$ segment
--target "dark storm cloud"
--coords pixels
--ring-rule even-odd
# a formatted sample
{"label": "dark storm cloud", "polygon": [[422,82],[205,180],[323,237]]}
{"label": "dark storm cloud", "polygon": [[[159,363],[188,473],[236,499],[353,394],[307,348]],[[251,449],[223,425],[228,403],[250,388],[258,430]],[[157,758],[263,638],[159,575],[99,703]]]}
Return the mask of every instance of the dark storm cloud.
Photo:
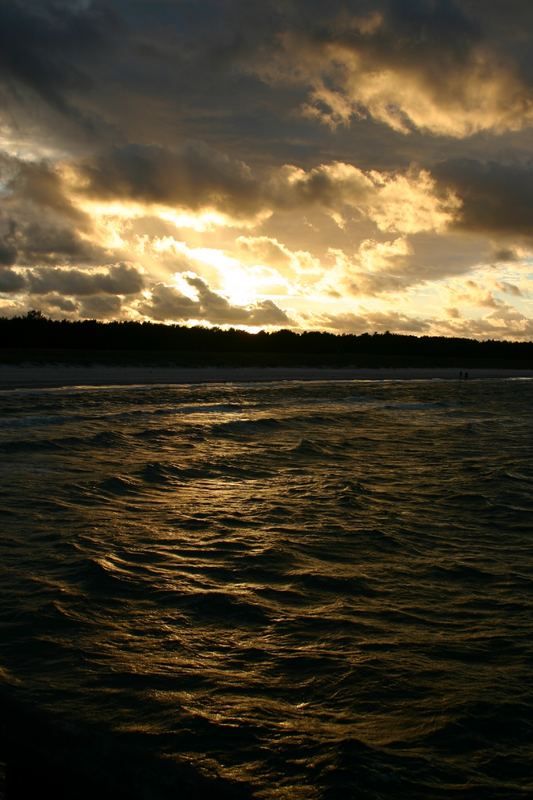
{"label": "dark storm cloud", "polygon": [[112,295],[93,295],[95,296],[84,297],[80,303],[79,313],[82,318],[101,319],[116,319],[120,314],[122,307],[122,301],[120,297]]}
{"label": "dark storm cloud", "polygon": [[184,295],[173,287],[167,286],[163,284],[156,284],[152,289],[152,293],[150,302],[146,302],[141,307],[142,312],[153,319],[162,321],[167,320],[184,320],[201,316],[199,303]]}
{"label": "dark storm cloud", "polygon": [[513,263],[519,261],[519,257],[518,253],[514,250],[510,248],[501,248],[496,250],[493,254],[493,259],[495,262],[506,263]]}
{"label": "dark storm cloud", "polygon": [[223,3],[208,0],[197,4],[198,16],[187,15],[190,32],[201,36],[202,46],[218,66],[253,61],[261,48],[268,53],[276,50],[280,33],[293,32],[318,44],[334,40],[341,40],[351,44],[367,43],[368,26],[353,27],[352,20],[365,20],[377,12],[381,15],[383,23],[374,39],[373,49],[383,51],[383,57],[395,58],[388,50],[391,40],[397,40],[396,54],[411,51],[411,58],[416,51],[431,48],[448,49],[461,55],[469,48],[471,41],[479,37],[480,27],[474,16],[465,15],[460,3],[449,0],[355,0],[331,0],[327,4],[320,0],[266,0],[261,3],[251,3],[247,0],[235,0]]}
{"label": "dark storm cloud", "polygon": [[89,226],[89,220],[80,210],[75,207],[67,196],[61,176],[55,167],[46,161],[30,161],[17,158],[0,153],[0,184],[2,188],[2,207],[4,211],[11,209],[19,210],[25,208],[37,209],[41,213],[50,213],[67,220],[81,228]]}
{"label": "dark storm cloud", "polygon": [[5,293],[5,294],[18,292],[24,289],[26,285],[24,278],[16,271],[9,269],[2,269],[0,272],[0,293]]}
{"label": "dark storm cloud", "polygon": [[459,3],[448,0],[379,0],[376,2],[339,2],[331,4],[315,3],[313,14],[304,13],[307,2],[299,3],[301,13],[300,24],[294,27],[318,45],[331,42],[341,44],[368,58],[376,64],[399,68],[423,66],[426,79],[441,85],[446,85],[447,75],[440,70],[445,63],[449,69],[461,64],[465,64],[473,44],[481,39],[480,24],[476,19],[465,14]]}
{"label": "dark storm cloud", "polygon": [[[527,77],[532,72],[531,48],[519,46],[533,13],[529,3],[434,0],[333,0],[325,5],[321,0],[265,0],[261,3],[210,0],[194,3],[165,0],[109,0],[105,2],[76,2],[72,0],[8,0],[0,5],[0,74],[16,106],[19,88],[28,86],[54,108],[77,108],[95,123],[94,135],[108,139],[107,123],[123,147],[96,159],[89,171],[92,186],[109,196],[134,196],[151,201],[185,202],[193,208],[210,199],[226,200],[239,208],[257,203],[257,190],[235,152],[245,153],[248,163],[264,160],[266,139],[278,155],[309,157],[304,140],[315,153],[317,122],[298,120],[293,112],[309,96],[309,76],[300,62],[305,53],[329,56],[316,62],[318,72],[332,68],[344,52],[358,57],[362,78],[388,68],[408,85],[413,75],[431,102],[445,110],[459,105],[481,47],[484,53],[494,52],[496,58],[510,57],[518,83],[504,98],[507,109],[488,109],[485,124],[505,124],[505,116],[527,111]],[[54,191],[53,178],[38,168],[24,177],[50,199]],[[229,158],[199,145],[181,145],[184,136],[218,142],[219,151],[234,154]],[[400,100],[387,111],[408,127],[412,125]],[[382,159],[375,137],[386,139],[386,132],[375,127],[374,134],[374,162]],[[351,123],[368,137],[367,123],[357,118],[357,107]],[[281,54],[287,59],[285,76],[274,64]],[[345,94],[346,87],[335,85],[335,73],[327,87]],[[490,96],[492,72],[486,69],[486,97]],[[285,94],[281,85],[289,75],[292,88]],[[250,128],[242,115],[261,121]],[[417,157],[423,162],[425,145],[420,142]],[[353,163],[357,163],[357,142],[353,140]],[[359,112],[368,113],[359,97]],[[168,156],[162,147],[177,154]]]}
{"label": "dark storm cloud", "polygon": [[120,295],[138,294],[144,286],[144,279],[142,275],[135,267],[123,264],[110,267],[107,271],[95,271],[91,272],[75,269],[48,268],[28,271],[27,276],[27,286],[29,293],[37,295],[57,292],[64,295],[80,297],[99,294]]}
{"label": "dark storm cloud", "polygon": [[[465,67],[473,45],[484,38],[480,21],[490,13],[474,4],[464,12],[462,4],[441,0],[397,0],[337,2],[280,2],[273,0],[253,4],[244,0],[204,0],[198,3],[115,0],[82,3],[47,0],[9,0],[0,6],[0,77],[16,105],[16,89],[30,89],[52,107],[93,121],[93,135],[103,137],[108,123],[119,140],[170,143],[179,122],[180,136],[219,137],[227,150],[254,150],[253,142],[267,141],[279,151],[281,143],[275,140],[282,134],[286,151],[300,150],[291,140],[290,131],[306,132],[313,142],[313,125],[302,126],[290,112],[304,100],[309,88],[306,77],[299,74],[300,47],[313,52],[332,44],[360,54],[370,72],[381,66],[420,72],[437,94],[458,91],[449,81],[450,74]],[[293,37],[292,90],[272,89],[264,69],[284,50],[284,36]],[[383,22],[374,32],[353,23],[379,11]],[[262,158],[261,148],[255,148],[255,157]]]}
{"label": "dark storm cloud", "polygon": [[0,210],[0,266],[11,266],[15,264],[17,259],[18,253],[16,242],[16,223]]}
{"label": "dark storm cloud", "polygon": [[228,300],[211,290],[199,276],[187,276],[187,281],[197,292],[197,299],[192,299],[184,295],[173,287],[162,284],[158,284],[153,287],[151,300],[140,307],[143,313],[155,320],[165,320],[186,321],[190,319],[203,319],[215,325],[258,325],[291,326],[291,322],[287,315],[271,301],[267,300],[245,307],[232,305]]}
{"label": "dark storm cloud", "polygon": [[108,40],[116,17],[105,3],[84,3],[66,0],[11,0],[0,5],[0,75],[7,90],[16,91],[17,86],[28,88],[61,112],[71,113],[73,109],[70,98],[74,98],[92,87],[91,73],[84,59],[103,47]]}
{"label": "dark storm cloud", "polygon": [[17,256],[17,250],[9,241],[9,235],[3,237],[0,241],[0,266],[10,266],[14,264],[16,260]]}
{"label": "dark storm cloud", "polygon": [[78,166],[80,176],[85,185],[83,192],[89,196],[105,200],[117,199],[137,202],[184,206],[195,211],[204,208],[214,208],[231,216],[251,218],[261,212],[270,213],[275,210],[289,211],[314,206],[334,210],[344,203],[353,204],[366,201],[391,175],[378,181],[349,164],[323,164],[306,172],[287,165],[259,173],[241,161],[232,159],[200,142],[190,143],[175,151],[153,145],[131,145],[106,152]]}
{"label": "dark storm cloud", "polygon": [[173,152],[156,145],[129,145],[104,154],[81,168],[81,174],[88,182],[87,192],[103,199],[118,198],[148,203],[179,204],[195,209],[210,205],[225,207],[231,212],[246,210],[253,213],[257,206],[259,191],[258,183],[244,163],[230,158],[200,143],[188,143],[177,151]]}
{"label": "dark storm cloud", "polygon": [[[287,122],[313,145],[317,122],[303,122],[287,112],[307,98],[309,76],[301,72],[297,61],[306,52],[319,54],[333,46],[329,59],[334,62],[336,53],[355,53],[365,74],[387,69],[408,79],[415,75],[434,104],[461,103],[461,85],[466,85],[474,51],[479,46],[504,52],[508,43],[516,43],[521,29],[503,14],[503,4],[441,0],[396,0],[337,2],[302,1],[253,3],[231,0],[223,3],[207,0],[198,3],[110,0],[106,3],[47,0],[12,0],[0,6],[0,73],[7,87],[30,87],[52,106],[79,105],[85,114],[110,123],[121,146],[88,159],[84,167],[90,191],[102,197],[130,198],[146,202],[181,203],[193,209],[211,204],[235,214],[253,214],[259,207],[294,204],[297,190],[303,203],[317,201],[333,208],[337,191],[326,173],[316,170],[290,192],[266,192],[260,175],[251,173],[242,159],[224,154],[241,150],[251,156],[251,165],[263,159],[263,142],[276,125],[277,136]],[[20,164],[12,189],[52,212],[76,221],[77,231],[84,221],[62,193],[61,179],[48,164]],[[270,84],[263,67],[284,52],[283,41],[294,44],[293,84],[299,96],[286,96],[274,78]],[[268,113],[271,122],[243,132],[243,109],[263,120]],[[216,149],[198,142],[180,143],[184,132],[202,133],[201,139],[220,138]],[[74,233],[52,251],[52,257],[63,252],[77,258]],[[14,243],[0,243],[0,261],[13,264]],[[528,4],[513,2],[514,14],[528,14]],[[510,107],[519,104],[520,97],[512,93],[505,97]],[[401,122],[410,125],[399,102],[395,109]],[[527,54],[519,50],[518,73]],[[284,136],[287,154],[292,153],[288,135]],[[161,145],[174,135],[173,147]],[[33,249],[37,256],[45,249],[37,245]],[[383,158],[375,147],[375,162]],[[423,163],[423,144],[417,155]],[[367,125],[354,117],[353,125]],[[327,69],[328,59],[316,69]],[[54,230],[66,228],[53,221]]]}
{"label": "dark storm cloud", "polygon": [[[477,24],[488,39],[500,42],[501,46],[512,45],[514,52],[520,54],[520,44],[529,41],[530,31],[533,24],[533,5],[527,0],[493,0],[490,4],[485,0],[461,0],[460,4],[462,9],[471,19],[475,19]],[[502,40],[502,31],[505,35]]]}
{"label": "dark storm cloud", "polygon": [[79,305],[72,299],[64,297],[60,295],[53,294],[46,297],[45,300],[47,310],[58,310],[69,314],[78,311]]}
{"label": "dark storm cloud", "polygon": [[[251,20],[256,18],[254,3],[206,3],[105,0],[88,2],[59,2],[55,0],[5,0],[0,5],[0,96],[8,124],[23,125],[23,134],[58,143],[64,150],[90,149],[97,140],[110,142],[175,143],[177,137],[215,140],[222,133],[230,150],[241,150],[243,134],[255,139],[276,139],[279,135],[279,102],[266,99],[269,92],[249,71],[234,70],[234,62],[217,55],[236,39],[243,39],[254,27]],[[272,10],[267,3],[258,29],[272,43]],[[256,49],[250,39],[250,54]]]}
{"label": "dark storm cloud", "polygon": [[[333,94],[353,105],[347,113],[358,127],[363,157],[377,163],[386,157],[376,146],[376,141],[393,142],[385,126],[367,125],[361,115],[410,128],[414,125],[443,126],[426,111],[424,119],[410,119],[412,108],[403,106],[401,97],[387,101],[385,111],[373,97],[352,97],[339,72],[347,69],[343,56],[359,60],[357,84],[388,69],[401,78],[400,86],[416,86],[424,101],[456,117],[457,136],[475,126],[469,104],[483,92],[468,93],[482,51],[488,60],[475,80],[485,78],[486,98],[492,98],[495,79],[502,81],[494,100],[486,99],[482,127],[517,125],[530,95],[531,50],[519,46],[516,17],[530,18],[528,3],[513,2],[514,15],[505,15],[508,4],[435,0],[333,0],[326,4],[317,0],[264,0],[261,4],[242,0],[204,0],[197,2],[142,0],[114,0],[87,2],[48,0],[8,0],[0,6],[0,77],[12,108],[19,114],[25,89],[37,94],[51,107],[78,117],[80,122],[90,123],[94,140],[173,146],[187,138],[207,141],[232,155],[256,163],[283,159],[309,162],[318,148],[335,149],[335,140],[320,132],[316,120],[301,118],[294,112],[309,100],[320,116],[326,100],[312,97],[314,80],[322,79]],[[68,135],[76,139],[75,131],[66,132],[39,110],[39,121],[68,148]]]}
{"label": "dark storm cloud", "polygon": [[7,230],[0,244],[0,259],[3,253],[8,264],[17,264],[21,266],[30,266],[42,264],[97,264],[106,258],[102,249],[81,237],[76,229],[35,215],[18,215],[15,220],[0,213],[0,230]]}
{"label": "dark storm cloud", "polygon": [[[500,30],[498,40],[491,39],[481,22],[487,11],[472,8],[470,14],[460,3],[449,0],[390,0],[375,3],[370,13],[362,11],[367,4],[345,3],[341,13],[333,13],[319,26],[311,14],[308,26],[286,31],[286,52],[276,65],[279,80],[299,80],[309,87],[308,114],[330,124],[346,123],[363,114],[404,133],[417,129],[462,138],[481,130],[505,131],[519,129],[526,123],[531,125],[533,94],[528,74],[510,47],[505,48],[506,34],[505,26]],[[262,73],[276,75],[276,69],[265,65]],[[290,65],[300,63],[300,72]]]}
{"label": "dark storm cloud", "polygon": [[50,164],[45,162],[25,161],[0,155],[0,176],[4,184],[3,192],[9,205],[17,203],[31,203],[41,210],[46,209],[74,221],[81,227],[88,223],[86,216],[76,208],[66,196],[62,180],[59,174]]}
{"label": "dark storm cloud", "polygon": [[[461,159],[444,162],[433,168],[433,173],[441,185],[450,189],[458,195],[463,203],[455,225],[466,230],[479,231],[495,236],[524,237],[533,238],[533,162],[522,164],[505,164],[493,162],[487,163],[470,159]],[[512,250],[505,249],[496,254],[497,261],[512,261],[515,257]]]}
{"label": "dark storm cloud", "polygon": [[201,143],[188,143],[176,151],[153,145],[131,145],[104,153],[80,166],[80,175],[86,183],[85,193],[100,199],[117,199],[148,203],[185,206],[193,210],[212,207],[231,215],[250,217],[261,211],[269,212],[275,209],[289,210],[315,205],[333,209],[356,194],[361,199],[367,190],[365,177],[357,170],[353,169],[346,174],[339,175],[327,165],[296,174],[289,169],[272,170],[261,176],[253,172],[244,162],[233,159]]}
{"label": "dark storm cloud", "polygon": [[8,264],[31,265],[42,263],[66,264],[97,263],[105,259],[102,249],[91,242],[87,235],[91,233],[92,224],[90,219],[74,205],[68,197],[60,174],[50,163],[24,160],[0,155],[0,183],[2,187],[2,203],[0,209],[0,263]]}

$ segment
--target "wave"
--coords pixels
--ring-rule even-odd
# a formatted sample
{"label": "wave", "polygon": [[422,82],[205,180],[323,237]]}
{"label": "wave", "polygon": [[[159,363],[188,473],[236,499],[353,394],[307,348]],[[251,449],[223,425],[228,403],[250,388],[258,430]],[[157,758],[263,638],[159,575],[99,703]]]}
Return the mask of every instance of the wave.
{"label": "wave", "polygon": [[336,443],[328,442],[328,444],[320,443],[318,441],[306,438],[301,438],[297,444],[289,448],[288,451],[291,455],[310,457],[326,458],[339,457],[339,451],[346,449],[346,443]]}
{"label": "wave", "polygon": [[371,800],[529,797],[531,793],[532,633],[530,383],[471,384],[458,390],[457,382],[321,384],[262,384],[67,392],[1,396],[6,419],[26,419],[27,425],[1,427],[3,524],[0,551],[2,589],[0,659],[1,745],[8,754],[15,796],[35,796],[61,773],[72,796],[106,794],[161,798],[206,792],[211,796],[332,800],[355,797]]}
{"label": "wave", "polygon": [[211,428],[212,435],[229,435],[238,437],[244,434],[263,433],[273,431],[278,431],[284,427],[284,421],[274,418],[263,418],[253,419],[248,418],[240,420],[233,420],[214,424]]}

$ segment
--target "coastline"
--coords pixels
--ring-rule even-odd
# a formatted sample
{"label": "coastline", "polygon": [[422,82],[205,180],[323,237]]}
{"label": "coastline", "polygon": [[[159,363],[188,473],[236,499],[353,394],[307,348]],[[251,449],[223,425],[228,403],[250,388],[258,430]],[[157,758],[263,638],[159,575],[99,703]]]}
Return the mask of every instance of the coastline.
{"label": "coastline", "polygon": [[[392,367],[372,368],[284,367],[230,367],[114,366],[98,364],[88,365],[42,364],[34,365],[26,364],[0,365],[0,390],[54,388],[85,386],[95,387],[149,385],[182,385],[203,383],[300,381],[409,380],[460,380],[460,370],[454,367],[437,368],[398,368]],[[467,370],[468,379],[533,378],[533,369],[472,368]]]}

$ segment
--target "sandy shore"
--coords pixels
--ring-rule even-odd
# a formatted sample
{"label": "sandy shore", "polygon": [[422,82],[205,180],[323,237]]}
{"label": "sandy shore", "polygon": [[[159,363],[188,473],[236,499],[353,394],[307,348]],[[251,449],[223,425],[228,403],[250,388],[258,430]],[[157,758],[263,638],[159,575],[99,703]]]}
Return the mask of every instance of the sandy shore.
{"label": "sandy shore", "polygon": [[[159,367],[94,365],[84,366],[50,364],[49,365],[0,365],[0,389],[41,388],[55,388],[71,386],[91,386],[173,384],[274,381],[304,380],[308,381],[327,380],[396,380],[439,379],[452,380],[459,379],[459,370],[455,368],[397,368],[355,369],[267,367],[263,368],[243,367],[227,368],[223,367],[203,368]],[[468,374],[470,380],[512,377],[533,378],[533,370],[477,369],[469,369]]]}

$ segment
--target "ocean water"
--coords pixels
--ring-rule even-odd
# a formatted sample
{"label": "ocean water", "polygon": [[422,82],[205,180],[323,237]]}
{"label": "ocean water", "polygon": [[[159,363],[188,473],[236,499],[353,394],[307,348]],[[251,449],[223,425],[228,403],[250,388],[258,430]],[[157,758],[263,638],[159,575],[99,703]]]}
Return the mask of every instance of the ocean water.
{"label": "ocean water", "polygon": [[135,798],[238,797],[301,800],[499,798],[533,797],[533,382],[529,380],[299,382],[10,391],[0,392],[1,511],[0,702],[4,756],[8,761],[8,797],[29,796],[25,782],[67,781],[64,797],[107,796]]}

